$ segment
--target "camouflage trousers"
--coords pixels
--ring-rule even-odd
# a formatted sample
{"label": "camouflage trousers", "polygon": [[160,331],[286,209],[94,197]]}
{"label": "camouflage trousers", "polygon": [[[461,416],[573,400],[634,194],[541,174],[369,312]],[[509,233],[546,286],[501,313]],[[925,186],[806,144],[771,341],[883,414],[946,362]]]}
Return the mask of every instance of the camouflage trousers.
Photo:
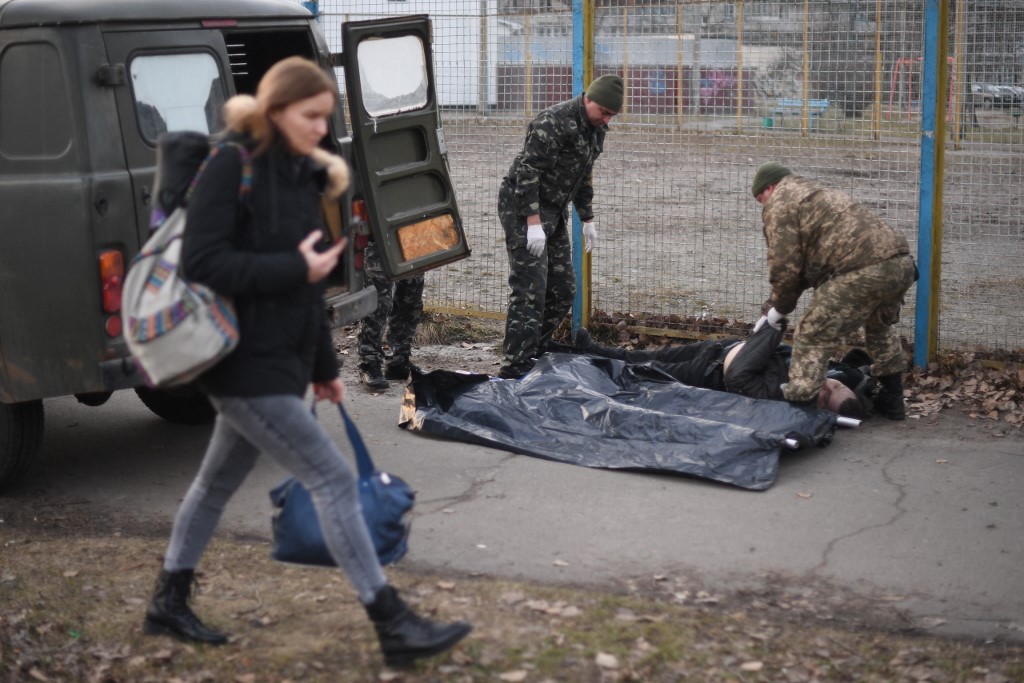
{"label": "camouflage trousers", "polygon": [[542,353],[555,330],[571,308],[575,294],[575,276],[572,265],[571,243],[567,228],[565,212],[542,211],[541,218],[547,240],[544,252],[537,258],[526,249],[527,224],[524,217],[516,215],[511,189],[506,182],[499,192],[498,212],[504,231],[509,264],[509,281],[510,291],[503,348],[502,374],[522,375],[532,367],[534,358]]}
{"label": "camouflage trousers", "polygon": [[810,304],[795,331],[788,383],[782,386],[785,399],[792,401],[816,399],[826,376],[829,359],[836,348],[850,344],[860,329],[864,329],[866,349],[874,361],[872,374],[877,377],[907,371],[907,361],[899,336],[894,327],[899,320],[904,297],[914,281],[916,267],[910,255],[897,257],[832,278],[815,290]]}
{"label": "camouflage trousers", "polygon": [[377,291],[377,306],[374,312],[361,319],[357,340],[360,363],[379,364],[384,361],[383,343],[387,329],[386,340],[393,358],[410,358],[412,341],[422,317],[423,303],[424,279],[422,275],[391,282],[387,279],[375,244],[371,242],[364,251],[364,272],[370,279]]}

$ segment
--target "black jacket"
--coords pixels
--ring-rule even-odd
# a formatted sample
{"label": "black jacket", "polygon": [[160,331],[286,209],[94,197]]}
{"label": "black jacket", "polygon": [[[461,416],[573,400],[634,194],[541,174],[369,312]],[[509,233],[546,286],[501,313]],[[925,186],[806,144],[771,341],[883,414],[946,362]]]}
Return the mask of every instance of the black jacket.
{"label": "black jacket", "polygon": [[[304,395],[311,381],[328,381],[338,376],[338,362],[333,349],[321,285],[308,283],[308,267],[297,246],[312,231],[324,228],[319,199],[325,180],[324,174],[309,158],[293,156],[279,146],[253,158],[253,186],[247,197],[238,200],[243,161],[237,148],[226,146],[210,161],[193,192],[188,208],[182,260],[186,276],[232,298],[239,318],[240,341],[233,353],[200,377],[200,387],[209,394],[227,396]],[[251,150],[251,141],[243,140]]]}
{"label": "black jacket", "polygon": [[778,330],[766,323],[759,331],[751,335],[730,363],[728,372],[724,378],[725,386],[727,391],[754,398],[785,400],[780,386],[788,381],[788,368],[789,346],[780,346],[785,328]]}
{"label": "black jacket", "polygon": [[[621,355],[626,361],[634,364],[647,363],[658,372],[665,374],[682,383],[692,386],[735,393],[754,398],[785,400],[780,385],[788,380],[788,359],[790,352],[789,346],[780,346],[784,332],[767,325],[746,339],[711,340],[679,345],[671,345],[652,351],[626,351]],[[730,363],[728,377],[724,376],[724,360],[729,350],[739,342],[746,342]]]}

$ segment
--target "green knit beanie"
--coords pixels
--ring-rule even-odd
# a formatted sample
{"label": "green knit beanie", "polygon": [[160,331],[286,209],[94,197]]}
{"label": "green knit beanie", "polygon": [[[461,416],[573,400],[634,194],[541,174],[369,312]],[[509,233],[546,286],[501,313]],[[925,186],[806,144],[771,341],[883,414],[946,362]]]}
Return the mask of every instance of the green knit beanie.
{"label": "green knit beanie", "polygon": [[752,187],[752,191],[755,198],[767,187],[776,183],[792,173],[790,169],[777,162],[768,162],[761,165],[757,170],[754,177]]}
{"label": "green knit beanie", "polygon": [[594,80],[585,93],[588,98],[610,111],[618,112],[622,109],[624,94],[624,87],[622,78],[616,75],[604,75]]}

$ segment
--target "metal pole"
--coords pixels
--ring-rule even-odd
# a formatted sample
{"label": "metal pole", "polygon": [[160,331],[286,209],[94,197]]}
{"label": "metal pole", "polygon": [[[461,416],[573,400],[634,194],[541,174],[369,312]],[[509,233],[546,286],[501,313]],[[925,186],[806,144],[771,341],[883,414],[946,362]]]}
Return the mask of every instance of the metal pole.
{"label": "metal pole", "polygon": [[[593,78],[594,31],[593,26],[593,0],[573,0],[573,60],[572,89],[574,97],[580,95]],[[574,209],[571,214],[572,223],[573,265],[577,286],[572,311],[572,327],[574,332],[581,326],[587,326],[590,320],[591,270],[591,256],[585,253],[582,226],[578,215]]]}
{"label": "metal pole", "polygon": [[939,98],[945,90],[945,84],[938,81],[945,71],[946,54],[939,52],[946,41],[939,36],[946,34],[945,25],[940,25],[943,5],[948,7],[948,0],[925,0],[924,43],[924,55],[922,67],[922,107],[919,194],[918,265],[921,277],[917,284],[915,320],[914,365],[924,367],[936,354],[941,263],[941,235],[942,127],[936,128],[937,116],[944,108],[944,101]]}
{"label": "metal pole", "polygon": [[744,83],[743,76],[743,11],[744,7],[743,0],[738,0],[737,5],[737,98],[738,98],[736,111],[737,119],[737,132],[741,134],[743,127],[743,121],[742,117],[743,105],[743,87]]}

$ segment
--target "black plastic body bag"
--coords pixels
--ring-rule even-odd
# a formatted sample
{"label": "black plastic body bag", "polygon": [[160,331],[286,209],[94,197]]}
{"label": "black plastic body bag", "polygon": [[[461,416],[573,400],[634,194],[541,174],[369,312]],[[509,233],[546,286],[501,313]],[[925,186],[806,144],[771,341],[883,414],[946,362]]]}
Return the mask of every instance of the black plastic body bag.
{"label": "black plastic body bag", "polygon": [[439,370],[425,374],[414,371],[402,409],[400,425],[411,431],[478,444],[551,460],[590,467],[681,474],[717,481],[752,490],[768,489],[778,477],[778,461],[787,439],[793,439],[802,447],[828,445],[835,430],[836,416],[829,412],[792,406],[786,402],[756,399],[684,385],[645,365],[631,366],[622,361],[572,354],[548,353],[520,380],[501,380],[482,375]]}

